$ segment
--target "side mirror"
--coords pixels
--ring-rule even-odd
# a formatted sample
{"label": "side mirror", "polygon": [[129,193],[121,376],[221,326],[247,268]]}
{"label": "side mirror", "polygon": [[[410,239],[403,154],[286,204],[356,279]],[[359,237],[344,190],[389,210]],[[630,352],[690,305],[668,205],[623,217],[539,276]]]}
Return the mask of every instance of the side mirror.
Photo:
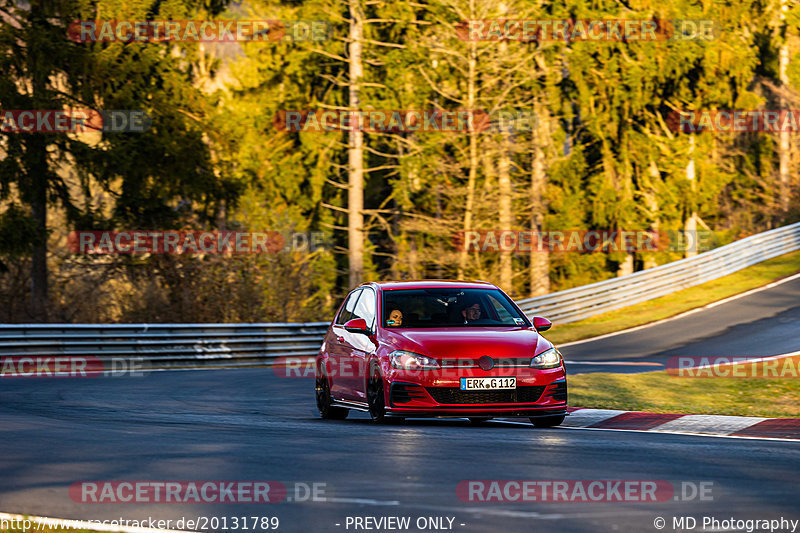
{"label": "side mirror", "polygon": [[344,324],[344,329],[349,332],[354,333],[360,333],[366,335],[372,334],[367,325],[365,320],[361,318],[356,318],[348,321]]}
{"label": "side mirror", "polygon": [[540,332],[550,329],[552,325],[551,321],[543,317],[535,316],[533,318],[533,324],[537,331]]}

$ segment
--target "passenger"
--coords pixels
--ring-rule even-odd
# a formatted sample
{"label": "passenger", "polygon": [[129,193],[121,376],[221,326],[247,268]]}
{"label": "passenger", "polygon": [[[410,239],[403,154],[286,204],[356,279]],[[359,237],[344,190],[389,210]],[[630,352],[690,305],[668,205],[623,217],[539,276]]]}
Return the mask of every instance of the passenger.
{"label": "passenger", "polygon": [[393,309],[390,313],[388,320],[386,322],[387,327],[398,327],[402,326],[403,315],[401,311],[397,309]]}
{"label": "passenger", "polygon": [[480,320],[481,316],[481,306],[477,303],[473,304],[465,307],[462,311],[462,315],[464,319],[464,324],[466,324]]}

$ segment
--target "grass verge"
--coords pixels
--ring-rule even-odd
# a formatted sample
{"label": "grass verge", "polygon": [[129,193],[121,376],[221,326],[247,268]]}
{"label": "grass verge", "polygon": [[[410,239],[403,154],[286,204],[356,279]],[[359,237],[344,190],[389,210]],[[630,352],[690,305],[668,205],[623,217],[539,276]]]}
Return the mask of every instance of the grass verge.
{"label": "grass verge", "polygon": [[[596,373],[575,375],[568,378],[570,405],[580,407],[668,413],[707,414],[772,417],[781,418],[785,417],[800,418],[800,377],[797,377],[800,366],[800,355],[779,360],[777,374],[761,371],[764,363],[759,364],[756,371],[747,375],[775,375],[784,377],[682,377],[671,375],[666,371],[631,374]],[[710,371],[698,372],[693,375],[732,375],[731,371],[725,374]],[[794,372],[787,372],[788,365],[792,365]]]}
{"label": "grass verge", "polygon": [[681,313],[770,283],[789,276],[800,271],[800,252],[792,252],[760,263],[724,277],[673,293],[669,295],[572,323],[561,325],[555,323],[551,332],[546,333],[546,337],[555,344],[559,344],[593,337],[645,324],[674,316]]}

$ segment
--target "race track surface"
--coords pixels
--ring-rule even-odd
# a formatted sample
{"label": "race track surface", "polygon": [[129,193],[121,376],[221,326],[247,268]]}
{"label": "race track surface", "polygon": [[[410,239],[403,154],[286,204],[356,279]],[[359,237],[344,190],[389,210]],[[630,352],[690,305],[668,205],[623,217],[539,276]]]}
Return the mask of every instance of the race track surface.
{"label": "race track surface", "polygon": [[[453,532],[555,532],[656,531],[657,517],[666,519],[664,531],[673,531],[673,517],[692,516],[698,520],[696,530],[701,530],[703,517],[750,519],[800,519],[796,484],[800,473],[800,443],[763,440],[562,428],[536,429],[527,423],[491,422],[476,428],[464,420],[414,420],[392,425],[373,425],[364,414],[352,413],[348,421],[323,421],[316,415],[312,379],[286,379],[267,369],[155,372],[139,377],[76,379],[2,379],[0,389],[0,511],[80,519],[144,519],[217,518],[279,516],[281,532],[399,531],[391,528],[372,529],[348,527],[348,517],[411,517],[412,528],[400,531],[434,531],[415,527],[418,517],[451,517]],[[800,349],[800,279],[661,324],[594,341],[564,346],[566,359],[577,361],[663,362],[672,355],[772,355]],[[280,481],[289,488],[292,500],[296,484],[323,484],[320,501],[283,501],[271,504],[225,503],[86,503],[70,497],[69,486],[84,481],[191,481]],[[609,480],[667,481],[677,488],[678,500],[638,502],[600,501],[487,503],[462,501],[455,490],[462,480]],[[569,371],[649,370],[653,367],[611,367],[600,365],[573,365]],[[681,500],[680,491],[692,492],[704,482],[711,492],[704,498],[690,494]]]}
{"label": "race track surface", "polygon": [[[399,425],[375,426],[362,413],[340,422],[319,420],[314,410],[313,380],[278,378],[271,369],[160,372],[137,378],[3,380],[0,392],[0,511],[72,518],[105,519],[149,517],[172,518],[206,516],[279,516],[283,532],[367,531],[345,527],[347,516],[454,516],[453,531],[474,532],[555,531],[559,532],[654,531],[654,519],[664,517],[670,532],[672,516],[757,519],[782,517],[800,519],[796,490],[800,464],[800,443],[660,434],[564,429],[536,429],[529,425],[498,422],[475,428],[463,420],[410,421]],[[295,482],[324,483],[326,501],[265,504],[162,504],[137,503],[95,504],[71,500],[68,487],[77,481],[226,480],[280,481],[291,488]],[[561,480],[664,480],[675,484],[711,482],[711,500],[651,502],[490,503],[462,502],[455,491],[462,480]]]}
{"label": "race track surface", "polygon": [[800,278],[798,278],[685,316],[628,332],[587,341],[566,344],[559,348],[566,360],[579,362],[567,367],[571,373],[586,372],[640,372],[664,369],[656,366],[593,364],[598,362],[657,363],[664,365],[672,356],[745,356],[756,357],[776,355],[800,350]]}

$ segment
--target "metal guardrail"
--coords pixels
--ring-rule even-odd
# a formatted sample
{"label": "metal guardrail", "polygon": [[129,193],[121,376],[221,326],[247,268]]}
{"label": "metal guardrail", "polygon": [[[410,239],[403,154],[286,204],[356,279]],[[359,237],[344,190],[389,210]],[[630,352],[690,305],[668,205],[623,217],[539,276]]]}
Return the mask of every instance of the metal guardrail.
{"label": "metal guardrail", "polygon": [[265,365],[278,356],[315,356],[329,323],[316,322],[311,323],[199,324],[0,324],[0,356],[62,356],[137,359],[145,361],[147,367],[242,366]]}
{"label": "metal guardrail", "polygon": [[[0,324],[0,356],[92,356],[96,357],[141,358],[149,367],[244,366],[268,365],[278,356],[308,357],[316,355],[327,327],[327,322],[306,323],[202,324]],[[622,277],[519,301],[520,306],[528,316],[541,315],[559,323],[571,322],[661,296],[735,272],[746,267],[800,248],[800,222],[749,237],[699,255]]]}
{"label": "metal guardrail", "polygon": [[800,222],[791,225],[763,232],[701,254],[635,273],[538,297],[521,300],[516,302],[528,316],[539,315],[544,316],[555,322],[564,323],[572,322],[669,294],[673,292],[719,278],[768,259],[800,249]]}

